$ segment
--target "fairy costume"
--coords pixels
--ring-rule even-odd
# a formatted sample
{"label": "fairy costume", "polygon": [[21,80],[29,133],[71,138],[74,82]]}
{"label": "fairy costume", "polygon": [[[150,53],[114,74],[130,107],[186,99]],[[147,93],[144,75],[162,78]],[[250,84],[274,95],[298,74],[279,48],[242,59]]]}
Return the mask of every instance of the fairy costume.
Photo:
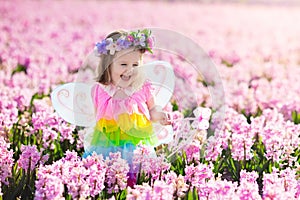
{"label": "fairy costume", "polygon": [[162,61],[154,61],[141,66],[147,76],[147,79],[140,88],[134,89],[129,87],[123,90],[127,94],[127,98],[119,99],[114,96],[118,89],[113,85],[103,85],[99,83],[90,83],[74,82],[63,84],[56,88],[51,94],[51,98],[53,106],[59,115],[68,122],[81,127],[86,127],[86,134],[84,138],[84,146],[85,152],[83,157],[87,157],[94,152],[108,156],[110,152],[115,152],[120,151],[123,158],[130,162],[136,145],[140,142],[143,144],[155,147],[161,144],[166,144],[173,140],[172,126],[162,126],[158,123],[151,122],[149,110],[147,103],[151,98],[155,98],[155,104],[164,108],[172,95],[175,83],[173,69],[169,63]]}
{"label": "fairy costume", "polygon": [[117,91],[119,89],[113,85],[103,85],[97,82],[93,87],[91,92],[93,102],[95,107],[96,124],[90,133],[85,136],[85,152],[84,157],[85,157],[95,152],[104,156],[108,156],[110,152],[115,152],[120,151],[124,159],[130,161],[131,157],[136,145],[140,143],[151,146],[155,146],[159,143],[154,131],[150,116],[149,109],[147,103],[153,98],[153,94],[154,89],[149,81],[145,81],[143,85],[139,89],[135,90],[131,87],[124,90],[127,96],[128,97],[120,98],[113,97]]}
{"label": "fairy costume", "polygon": [[[62,85],[56,88],[51,94],[53,106],[60,116],[68,122],[79,126],[86,127],[87,133],[84,139],[84,146],[85,152],[83,157],[87,157],[94,152],[108,156],[110,152],[121,152],[123,158],[130,163],[132,158],[133,152],[137,144],[140,143],[154,147],[160,144],[172,141],[172,127],[169,125],[163,127],[156,123],[151,122],[148,104],[149,100],[155,96],[155,104],[164,108],[170,99],[174,90],[175,82],[175,78],[172,66],[168,63],[163,61],[154,61],[138,67],[144,72],[147,80],[138,88],[127,87],[122,91],[126,94],[126,98],[116,98],[115,94],[119,89],[112,85],[103,85],[99,83],[83,82],[75,82]],[[108,37],[96,44],[93,51],[88,57],[87,65],[95,69],[99,66],[100,60],[107,56],[114,56],[116,52],[122,51],[131,48],[134,50],[144,50],[152,52],[153,40],[150,29],[139,30],[121,33],[120,31],[118,38]]]}

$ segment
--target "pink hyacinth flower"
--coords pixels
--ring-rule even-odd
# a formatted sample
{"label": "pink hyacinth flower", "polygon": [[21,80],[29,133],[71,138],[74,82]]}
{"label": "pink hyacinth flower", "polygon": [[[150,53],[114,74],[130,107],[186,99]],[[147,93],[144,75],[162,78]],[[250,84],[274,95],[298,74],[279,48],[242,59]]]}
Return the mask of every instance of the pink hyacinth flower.
{"label": "pink hyacinth flower", "polygon": [[208,108],[197,107],[193,112],[193,115],[194,113],[196,119],[194,120],[192,124],[191,124],[193,128],[200,130],[203,130],[208,129],[209,125],[209,121],[211,113],[211,110]]}

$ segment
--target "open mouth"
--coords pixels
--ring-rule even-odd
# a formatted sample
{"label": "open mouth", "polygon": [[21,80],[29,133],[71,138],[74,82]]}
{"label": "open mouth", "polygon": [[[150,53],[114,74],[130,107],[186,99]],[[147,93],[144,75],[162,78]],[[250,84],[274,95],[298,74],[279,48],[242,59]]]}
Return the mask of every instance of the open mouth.
{"label": "open mouth", "polygon": [[131,77],[132,76],[126,75],[122,75],[120,76],[123,81],[129,81]]}

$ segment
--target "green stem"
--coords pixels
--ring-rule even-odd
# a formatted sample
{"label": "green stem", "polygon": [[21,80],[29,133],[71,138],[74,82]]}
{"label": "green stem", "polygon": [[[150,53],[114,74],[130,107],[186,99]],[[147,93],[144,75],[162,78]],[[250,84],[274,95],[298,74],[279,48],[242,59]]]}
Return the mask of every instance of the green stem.
{"label": "green stem", "polygon": [[137,178],[137,184],[141,183],[140,182],[141,174],[141,162],[139,165],[139,170]]}
{"label": "green stem", "polygon": [[15,145],[15,131],[16,133],[15,128],[16,130],[15,126],[17,125],[13,124],[13,129],[12,127],[13,135],[12,144],[12,148],[15,152],[16,143]]}
{"label": "green stem", "polygon": [[27,171],[27,178],[26,185],[29,185],[30,184],[31,176],[31,172],[30,174],[31,170],[31,162],[32,158],[30,156],[29,161],[29,165]]}

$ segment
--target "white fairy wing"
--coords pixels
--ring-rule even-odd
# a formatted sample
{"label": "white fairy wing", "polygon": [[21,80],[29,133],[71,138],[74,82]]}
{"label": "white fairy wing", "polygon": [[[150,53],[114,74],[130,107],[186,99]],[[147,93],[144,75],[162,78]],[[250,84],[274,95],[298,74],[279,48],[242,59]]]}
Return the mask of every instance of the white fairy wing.
{"label": "white fairy wing", "polygon": [[167,144],[173,141],[174,134],[173,129],[171,125],[163,126],[159,123],[153,123],[153,126],[156,137],[158,139],[158,143],[154,146],[158,146],[162,144]]}
{"label": "white fairy wing", "polygon": [[89,127],[94,126],[96,121],[95,118],[95,111],[92,100],[91,91],[93,84],[89,84],[76,82],[71,82],[73,83],[68,83],[57,87],[51,94],[51,98],[53,106],[57,113],[65,120],[70,123],[74,124],[78,126]]}
{"label": "white fairy wing", "polygon": [[[163,61],[154,61],[146,64],[142,66],[144,72],[147,79],[151,81],[151,84],[154,88],[153,94],[155,98],[155,104],[160,106],[164,108],[170,100],[173,94],[174,89],[175,85],[175,77],[173,69],[170,63]],[[170,143],[173,139],[173,135],[174,135],[172,126],[168,125],[169,126],[163,126],[159,123],[153,123],[153,126],[156,137],[159,140],[157,146],[161,144],[166,144]]]}
{"label": "white fairy wing", "polygon": [[173,94],[175,83],[175,77],[173,69],[169,62],[161,61],[153,61],[155,62],[146,63],[146,64],[142,66],[144,72],[146,76],[151,82],[154,88],[155,89],[153,94],[155,97],[155,104],[161,106],[163,109],[169,101]]}

